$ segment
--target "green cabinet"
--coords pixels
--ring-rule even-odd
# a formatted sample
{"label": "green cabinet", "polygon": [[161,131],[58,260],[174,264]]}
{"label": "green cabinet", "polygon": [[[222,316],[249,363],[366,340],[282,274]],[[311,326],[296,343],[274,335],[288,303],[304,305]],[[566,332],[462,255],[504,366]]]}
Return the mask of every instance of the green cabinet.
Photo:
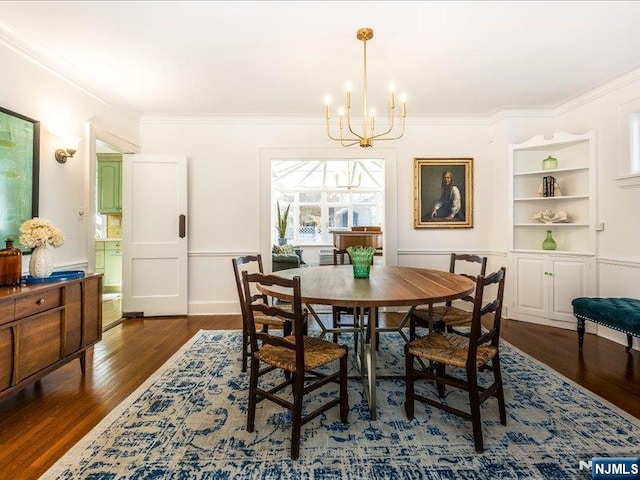
{"label": "green cabinet", "polygon": [[103,289],[105,292],[120,291],[122,283],[122,250],[120,241],[105,241],[97,240],[95,244],[96,261],[95,262],[95,273],[103,273]]}
{"label": "green cabinet", "polygon": [[95,272],[104,274],[105,264],[105,247],[103,241],[95,241]]}
{"label": "green cabinet", "polygon": [[122,284],[122,257],[121,242],[115,242],[107,241],[105,244],[105,261],[104,284],[106,288],[113,287],[120,288]]}
{"label": "green cabinet", "polygon": [[98,212],[101,214],[119,214],[122,210],[122,183],[121,179],[122,169],[122,154],[97,154],[98,162],[98,174]]}

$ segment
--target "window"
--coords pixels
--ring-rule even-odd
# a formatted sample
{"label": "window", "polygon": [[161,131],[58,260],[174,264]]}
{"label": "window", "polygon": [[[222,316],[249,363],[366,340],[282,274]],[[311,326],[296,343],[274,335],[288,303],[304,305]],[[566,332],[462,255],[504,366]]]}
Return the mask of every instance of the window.
{"label": "window", "polygon": [[618,134],[617,143],[619,164],[618,167],[618,174],[616,178],[619,187],[624,188],[635,188],[640,187],[640,98],[635,98],[618,106]]}
{"label": "window", "polygon": [[[282,209],[291,204],[289,223],[286,237],[290,244],[332,244],[333,240],[331,233],[336,230],[347,230],[354,225],[381,225],[383,217],[384,195],[384,164],[382,160],[375,159],[337,160],[271,160],[271,177],[273,224],[275,224],[275,206],[278,201]],[[277,242],[275,228],[272,234],[273,243]]]}
{"label": "window", "polygon": [[630,174],[640,174],[640,111],[630,113]]}

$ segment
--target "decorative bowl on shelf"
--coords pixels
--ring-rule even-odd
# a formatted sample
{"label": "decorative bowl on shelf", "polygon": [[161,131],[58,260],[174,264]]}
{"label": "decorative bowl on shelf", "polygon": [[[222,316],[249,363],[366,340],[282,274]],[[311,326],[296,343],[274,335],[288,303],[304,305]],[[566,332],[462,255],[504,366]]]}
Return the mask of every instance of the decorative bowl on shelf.
{"label": "decorative bowl on shelf", "polygon": [[546,210],[541,210],[535,214],[534,213],[533,219],[542,223],[548,224],[557,223],[564,223],[569,221],[567,213],[561,210],[545,209]]}

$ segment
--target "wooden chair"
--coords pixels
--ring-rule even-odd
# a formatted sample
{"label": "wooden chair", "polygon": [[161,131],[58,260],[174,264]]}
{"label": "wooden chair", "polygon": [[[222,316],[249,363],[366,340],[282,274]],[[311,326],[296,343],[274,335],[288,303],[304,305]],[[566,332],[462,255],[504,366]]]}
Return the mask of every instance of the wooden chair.
{"label": "wooden chair", "polygon": [[[347,386],[347,347],[335,343],[303,335],[307,312],[303,311],[300,292],[300,277],[296,276],[291,279],[287,279],[273,275],[264,275],[260,273],[249,274],[244,270],[242,274],[248,317],[251,361],[247,423],[247,431],[252,432],[254,427],[257,402],[267,399],[292,411],[291,459],[297,459],[299,455],[301,426],[334,406],[340,405],[340,420],[346,424],[349,410]],[[258,283],[266,285],[275,285],[291,290],[293,300],[291,310],[284,310],[263,300],[251,301],[251,286]],[[331,382],[339,383],[339,395],[305,416],[302,415],[303,396]],[[291,324],[294,334],[285,336],[274,336],[265,331],[256,329],[257,319],[265,316],[278,317]],[[260,377],[276,369],[283,369],[285,373],[285,380],[274,387],[269,383],[268,391],[257,386]],[[316,369],[339,360],[339,369],[330,373],[321,373]],[[276,394],[290,385],[293,389],[293,400]],[[264,363],[268,366],[260,370],[260,363]]]}
{"label": "wooden chair", "polygon": [[[500,270],[486,277],[479,275],[476,280],[475,298],[472,316],[471,329],[469,336],[451,332],[434,331],[405,345],[406,365],[406,392],[405,409],[409,419],[414,418],[414,399],[472,421],[475,450],[478,454],[483,452],[483,440],[481,424],[480,405],[490,397],[497,397],[501,424],[506,426],[506,413],[499,357],[499,339],[506,270],[503,266]],[[448,404],[442,403],[431,398],[415,393],[415,381],[421,379],[436,381],[439,398],[443,398],[445,393],[445,384],[468,391],[471,412],[456,409]],[[497,296],[494,300],[483,307],[483,295],[485,287],[492,284],[498,284]],[[493,383],[485,388],[478,385],[478,371],[492,370],[494,376]],[[460,378],[446,373],[446,366],[453,366],[465,369],[467,378]],[[493,319],[492,327],[484,333],[481,322],[483,316],[492,314]],[[418,358],[429,360],[429,365],[416,367],[414,359]]]}
{"label": "wooden chair", "polygon": [[[452,331],[455,327],[470,326],[471,320],[472,312],[456,307],[452,306],[452,301],[448,301],[443,305],[420,307],[413,310],[410,320],[410,339],[416,338],[416,327],[429,328],[430,324],[430,318],[434,328]],[[450,260],[450,272],[463,275],[475,281],[477,276],[469,274],[456,272],[456,262],[463,262],[476,263],[480,265],[479,274],[484,276],[486,273],[487,257],[481,257],[477,255],[451,253]],[[474,304],[474,299],[473,293],[459,299]]]}
{"label": "wooden chair", "polygon": [[[261,255],[259,254],[254,256],[243,256],[232,259],[234,273],[238,295],[241,307],[242,317],[242,371],[246,373],[247,367],[247,359],[250,355],[249,346],[248,317],[246,309],[246,302],[240,269],[240,265],[258,270],[256,271],[263,274],[263,265]],[[286,336],[291,333],[290,324],[279,318],[264,316],[256,316],[256,323],[260,324],[263,331],[267,332],[270,325],[271,326],[283,329]],[[251,302],[261,299],[266,302],[268,298],[264,294],[253,292],[251,295]]]}
{"label": "wooden chair", "polygon": [[[369,316],[370,308],[364,308],[364,315],[361,314],[359,307],[354,308],[350,307],[336,306],[332,306],[332,311],[333,327],[337,329],[344,328],[356,329],[355,321],[357,317],[364,320],[364,316]],[[333,265],[339,265],[352,264],[348,253],[346,249],[340,249],[334,248],[333,253]],[[358,333],[354,331],[354,347],[357,352],[358,344]],[[352,316],[353,320],[351,323],[343,321],[342,315],[348,315]],[[333,341],[337,344],[339,332],[333,332]],[[376,332],[376,350],[379,346],[379,334]],[[379,322],[378,315],[376,315],[376,321]]]}

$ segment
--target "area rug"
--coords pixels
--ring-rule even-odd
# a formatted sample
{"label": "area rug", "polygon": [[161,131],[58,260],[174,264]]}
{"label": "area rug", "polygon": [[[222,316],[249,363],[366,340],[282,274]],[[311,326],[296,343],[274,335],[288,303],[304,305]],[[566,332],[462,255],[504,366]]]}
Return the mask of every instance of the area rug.
{"label": "area rug", "polygon": [[[414,420],[408,421],[404,409],[404,380],[378,380],[378,420],[371,421],[362,385],[358,380],[349,381],[350,414],[348,426],[339,421],[338,409],[333,409],[303,426],[299,461],[290,460],[290,412],[270,402],[259,402],[254,433],[246,432],[248,375],[241,372],[239,331],[200,331],[124,402],[66,454],[41,478],[50,479],[435,479],[562,479],[591,478],[585,463],[595,457],[637,456],[640,451],[640,421],[563,377],[508,344],[502,343],[502,358],[507,410],[507,427],[500,425],[496,400],[490,398],[482,407],[485,453],[475,455],[470,422],[417,402]],[[396,334],[383,334],[378,358],[381,374],[404,372],[402,339]],[[466,393],[448,388],[446,399],[451,405],[466,408]],[[423,381],[423,388],[434,393],[435,388]],[[315,404],[313,400],[304,404],[308,412]]]}

